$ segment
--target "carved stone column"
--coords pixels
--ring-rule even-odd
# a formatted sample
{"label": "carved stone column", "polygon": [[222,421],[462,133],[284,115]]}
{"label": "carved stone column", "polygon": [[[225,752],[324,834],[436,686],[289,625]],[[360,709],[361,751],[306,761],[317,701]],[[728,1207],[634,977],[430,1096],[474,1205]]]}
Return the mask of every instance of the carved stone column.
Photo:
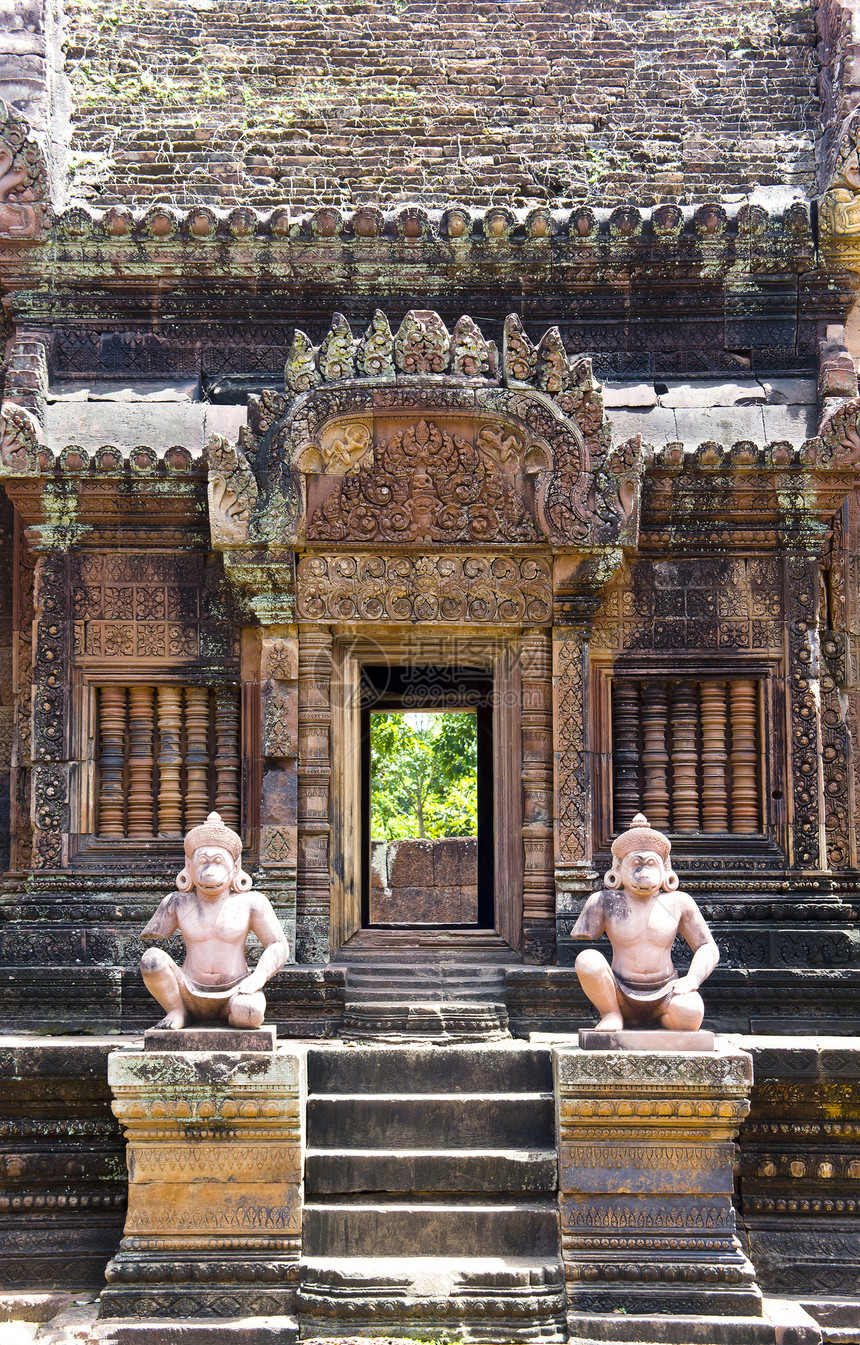
{"label": "carved stone column", "polygon": [[16,514],[14,536],[13,646],[13,702],[14,708],[10,790],[10,871],[20,873],[32,866],[32,835],[33,827],[31,803],[32,737],[32,686],[34,603],[34,572],[36,559],[27,547],[20,519]]}
{"label": "carved stone column", "polygon": [[824,788],[820,712],[818,610],[819,580],[817,547],[791,552],[785,557],[786,631],[786,666],[788,682],[790,771],[791,787],[789,792],[791,852],[793,868],[815,872],[827,866],[822,802]]}
{"label": "carved stone column", "polygon": [[262,758],[260,809],[260,863],[270,881],[266,886],[277,906],[279,916],[286,927],[291,946],[295,949],[295,921],[297,833],[298,683],[298,634],[295,625],[263,627],[261,646],[261,704],[260,711]]}
{"label": "carved stone column", "polygon": [[557,939],[565,938],[592,886],[594,875],[591,863],[592,839],[591,765],[588,748],[589,646],[587,626],[566,626],[553,630],[554,818]]}
{"label": "carved stone column", "polygon": [[38,869],[56,869],[64,867],[68,860],[69,808],[69,725],[68,706],[69,690],[70,626],[68,607],[67,559],[64,554],[53,551],[39,556],[35,574],[35,605],[36,617],[33,667],[32,774],[33,866]]}
{"label": "carved stone column", "polygon": [[555,889],[553,859],[553,810],[552,643],[549,631],[536,629],[524,633],[521,650],[522,705],[524,886],[523,897],[523,956],[526,963],[545,964],[555,961]]}
{"label": "carved stone column", "polygon": [[329,866],[330,823],[332,637],[328,626],[301,625],[299,629],[299,677],[298,710],[299,751],[298,770],[297,958],[299,962],[326,963],[330,955],[330,902],[331,882]]}
{"label": "carved stone column", "polygon": [[565,962],[569,931],[593,886],[596,876],[592,863],[592,774],[589,696],[589,644],[592,622],[600,603],[604,585],[609,582],[624,557],[619,549],[612,548],[587,555],[560,555],[555,558],[553,652],[554,811],[556,918],[559,962]]}

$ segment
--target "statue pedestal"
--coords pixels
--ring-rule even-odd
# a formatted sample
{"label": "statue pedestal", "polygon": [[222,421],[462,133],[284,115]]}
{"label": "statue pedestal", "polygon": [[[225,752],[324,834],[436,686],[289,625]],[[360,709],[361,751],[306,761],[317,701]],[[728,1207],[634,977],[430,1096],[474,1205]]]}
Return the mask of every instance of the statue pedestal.
{"label": "statue pedestal", "polygon": [[744,1319],[751,1329],[731,1339],[767,1339],[760,1294],[752,1267],[736,1239],[732,1194],[735,1133],[747,1112],[752,1073],[751,1057],[743,1052],[718,1049],[709,1053],[558,1049],[553,1050],[558,1114],[560,1213],[571,1339],[606,1339],[607,1322],[617,1334],[620,1323],[629,1323],[636,1341],[671,1337],[648,1334],[642,1319],[684,1315]]}
{"label": "statue pedestal", "polygon": [[213,1330],[221,1331],[230,1319],[277,1320],[282,1341],[296,1336],[294,1310],[301,1242],[302,1190],[302,1144],[306,1066],[302,1049],[188,1050],[195,1032],[182,1050],[160,1050],[118,1050],[108,1057],[108,1079],[114,1098],[113,1111],[125,1128],[129,1177],[128,1208],[122,1245],[106,1269],[107,1286],[100,1298],[100,1317],[110,1319],[213,1319]]}

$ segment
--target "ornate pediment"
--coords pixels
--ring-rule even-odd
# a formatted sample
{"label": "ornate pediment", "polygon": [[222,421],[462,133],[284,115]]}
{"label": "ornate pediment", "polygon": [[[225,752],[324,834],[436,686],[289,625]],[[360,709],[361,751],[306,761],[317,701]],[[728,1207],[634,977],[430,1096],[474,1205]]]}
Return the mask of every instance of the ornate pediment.
{"label": "ornate pediment", "polygon": [[589,360],[569,361],[556,328],[533,345],[515,314],[506,319],[501,355],[470,318],[462,317],[450,333],[437,313],[418,309],[407,314],[396,334],[378,310],[365,334],[357,340],[340,314],[318,348],[298,331],[285,369],[285,394],[264,393],[249,406],[249,427],[235,447],[220,441],[209,446],[212,543],[223,549],[300,545],[330,550],[360,546],[548,546],[559,549],[635,543],[641,457],[637,443],[612,452],[599,384],[594,383]]}

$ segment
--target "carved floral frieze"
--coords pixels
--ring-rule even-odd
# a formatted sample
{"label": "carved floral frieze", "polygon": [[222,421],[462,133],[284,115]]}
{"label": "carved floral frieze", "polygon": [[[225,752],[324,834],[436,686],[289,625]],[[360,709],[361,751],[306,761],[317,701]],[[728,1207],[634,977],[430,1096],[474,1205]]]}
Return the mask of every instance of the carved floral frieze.
{"label": "carved floral frieze", "polygon": [[484,622],[538,625],[552,621],[552,569],[548,559],[535,556],[437,555],[382,556],[357,553],[332,556],[305,555],[297,566],[297,602],[299,621]]}

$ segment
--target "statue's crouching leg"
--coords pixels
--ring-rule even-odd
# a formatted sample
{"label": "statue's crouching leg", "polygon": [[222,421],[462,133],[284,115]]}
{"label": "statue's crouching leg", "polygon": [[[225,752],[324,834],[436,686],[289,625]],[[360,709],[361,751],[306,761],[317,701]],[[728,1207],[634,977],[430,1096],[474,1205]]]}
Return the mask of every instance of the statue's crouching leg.
{"label": "statue's crouching leg", "polygon": [[265,1016],[266,1002],[264,993],[260,991],[250,995],[237,993],[230,998],[228,1010],[228,1021],[232,1027],[247,1029],[261,1027]]}
{"label": "statue's crouching leg", "polygon": [[578,955],[575,962],[575,970],[585,993],[602,1016],[596,1027],[601,1030],[621,1030],[624,1025],[616,989],[616,985],[609,964],[603,954],[596,950],[588,949]]}
{"label": "statue's crouching leg", "polygon": [[701,995],[694,991],[690,993],[674,996],[671,1000],[666,1010],[661,1017],[661,1024],[665,1029],[680,1031],[695,1031],[699,1029],[704,1017],[704,1004]]}
{"label": "statue's crouching leg", "polygon": [[165,1017],[156,1025],[159,1029],[179,1029],[185,1025],[187,1014],[183,1003],[177,967],[172,958],[160,948],[150,948],[142,956],[140,966],[141,974],[148,991],[167,1012]]}

